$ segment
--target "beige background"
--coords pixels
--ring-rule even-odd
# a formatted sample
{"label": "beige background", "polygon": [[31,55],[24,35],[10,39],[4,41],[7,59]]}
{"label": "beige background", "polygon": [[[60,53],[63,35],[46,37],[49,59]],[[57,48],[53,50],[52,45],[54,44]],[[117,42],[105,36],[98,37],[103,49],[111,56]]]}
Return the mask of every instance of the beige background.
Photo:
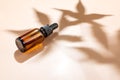
{"label": "beige background", "polygon": [[[0,80],[120,80],[120,0],[81,0],[79,3],[79,0],[0,0],[0,66]],[[49,37],[43,42],[43,47],[41,47],[41,44],[36,46],[36,47],[25,53],[20,53],[17,49],[15,44],[15,40],[18,36],[22,34],[28,30],[34,28],[39,28],[39,27],[49,23],[50,24],[55,22],[59,23],[59,28]]]}

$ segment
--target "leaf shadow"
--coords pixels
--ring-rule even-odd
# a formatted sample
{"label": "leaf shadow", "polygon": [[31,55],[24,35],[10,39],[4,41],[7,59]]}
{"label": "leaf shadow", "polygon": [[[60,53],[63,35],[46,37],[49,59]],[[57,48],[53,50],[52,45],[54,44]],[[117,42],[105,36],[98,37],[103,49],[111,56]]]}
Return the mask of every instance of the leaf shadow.
{"label": "leaf shadow", "polygon": [[[62,12],[62,15],[59,21],[59,29],[58,33],[64,29],[73,25],[76,25],[82,23],[88,23],[92,25],[93,26],[92,28],[94,36],[98,42],[100,42],[103,46],[107,48],[107,37],[105,32],[103,31],[101,25],[102,27],[102,25],[95,22],[94,21],[94,20],[103,18],[107,16],[111,16],[112,15],[99,14],[95,13],[89,14],[84,13],[86,12],[85,7],[82,3],[82,2],[83,1],[79,0],[77,4],[76,5],[76,10],[78,11],[74,12],[69,10],[59,9],[54,8],[54,9]],[[34,9],[34,10],[39,21],[39,23],[51,22],[48,20],[50,20],[48,16],[47,15],[47,14],[40,12]],[[76,42],[77,39],[77,43],[79,39],[81,41],[80,37],[73,36],[69,35],[71,36],[67,35],[63,35],[65,36],[63,37],[58,34],[57,39],[62,40]],[[78,20],[72,21],[68,20],[66,17],[66,16],[70,16],[77,19]],[[75,40],[73,40],[73,38],[75,39]],[[42,22],[43,21],[45,22]]]}
{"label": "leaf shadow", "polygon": [[22,35],[27,32],[28,32],[32,29],[27,29],[25,30],[7,30],[7,32],[14,34],[18,36]]}
{"label": "leaf shadow", "polygon": [[117,66],[115,67],[117,67],[119,72],[120,72],[120,57],[119,59],[120,55],[120,31],[117,32],[116,40],[117,38],[117,42],[115,39],[116,42],[111,45],[111,52],[114,53],[114,59],[117,61],[115,62]]}
{"label": "leaf shadow", "polygon": [[[117,37],[115,39],[117,38],[117,41],[110,44],[112,45],[108,46],[112,48],[108,48],[108,52],[109,50],[112,54],[113,52],[112,57],[106,56],[108,57],[106,57],[102,55],[101,56],[101,52],[97,52],[95,49],[84,47],[79,47],[74,49],[77,49],[78,51],[82,51],[87,57],[86,61],[87,60],[92,60],[98,62],[96,63],[106,64],[110,64],[115,67],[115,70],[116,68],[119,73],[120,71],[120,57],[119,59],[120,55],[120,31],[117,32]],[[106,54],[105,52],[104,54]]]}
{"label": "leaf shadow", "polygon": [[103,25],[102,25],[98,23],[92,22],[90,23],[94,26],[91,27],[93,36],[98,42],[100,44],[105,48],[108,49],[108,42],[107,35],[103,28]]}
{"label": "leaf shadow", "polygon": [[80,37],[68,35],[59,35],[56,39],[57,41],[62,40],[63,40],[71,42],[79,42],[83,40],[80,38]]}
{"label": "leaf shadow", "polygon": [[41,23],[43,25],[50,24],[50,19],[46,14],[39,11],[35,9],[32,10],[36,13],[35,14],[37,19],[39,23]]}
{"label": "leaf shadow", "polygon": [[[118,40],[119,40],[118,44],[114,45],[116,44],[112,45],[115,51],[112,51],[110,50],[108,45],[109,45],[108,43],[107,34],[104,29],[103,27],[104,26],[94,21],[108,16],[112,16],[111,15],[99,14],[95,13],[89,14],[85,14],[85,10],[86,11],[84,6],[80,0],[79,1],[76,7],[77,12],[75,12],[67,10],[59,9],[55,9],[61,11],[62,13],[61,19],[59,23],[60,25],[59,31],[62,31],[64,28],[69,27],[73,25],[76,25],[82,23],[88,23],[92,25],[91,30],[92,28],[92,33],[93,37],[97,40],[97,42],[101,45],[107,50],[112,52],[113,53],[113,57],[104,57],[94,50],[87,48],[75,48],[77,49],[84,52],[85,54],[89,56],[89,59],[91,59],[100,63],[110,64],[116,67],[117,67],[118,70],[120,70],[120,58],[119,60],[120,54],[120,31],[118,35]],[[66,16],[70,16],[77,19],[78,20],[73,21],[69,21],[66,17]]]}
{"label": "leaf shadow", "polygon": [[[94,21],[94,20],[103,18],[107,16],[111,16],[112,15],[99,14],[95,13],[91,14],[86,14],[85,11],[86,11],[84,6],[81,1],[82,0],[79,0],[79,1],[76,6],[76,8],[77,12],[69,11],[71,10],[57,9],[56,8],[54,9],[62,12],[62,14],[59,24],[60,26],[59,31],[63,30],[65,28],[70,26],[75,25],[82,23],[90,23],[90,24],[95,25],[91,23],[94,23],[92,22],[96,23]],[[66,20],[66,16],[70,16],[77,19],[78,20],[72,21],[71,21],[67,19]]]}
{"label": "leaf shadow", "polygon": [[82,48],[75,48],[78,50],[83,52],[87,57],[86,61],[87,60],[91,60],[95,61],[99,63],[103,63],[101,64],[105,63],[109,63],[114,61],[110,58],[106,57],[105,57],[100,54],[100,52],[98,52],[94,49],[89,48],[85,47],[80,47]]}
{"label": "leaf shadow", "polygon": [[118,41],[120,47],[120,31],[118,31]]}
{"label": "leaf shadow", "polygon": [[[36,10],[35,8],[34,10],[35,14],[40,24],[46,25],[44,24],[50,24],[51,21],[50,20],[49,16],[46,14]],[[68,41],[69,40],[69,41],[80,40],[80,38],[76,36],[64,35],[60,35],[58,34],[57,39],[58,41],[58,38],[62,40]],[[62,18],[59,20],[64,22],[61,22],[67,24],[65,22],[67,21],[64,21],[66,19],[61,19],[64,17],[60,17]],[[58,23],[59,25],[59,29],[61,27],[61,25],[60,27],[61,23]],[[58,31],[59,34],[60,31]],[[75,40],[72,39],[73,37],[74,39]],[[68,39],[68,38],[69,38],[70,39]]]}
{"label": "leaf shadow", "polygon": [[[82,0],[78,0],[80,1],[76,4],[76,9],[77,11],[75,12],[67,10],[59,9],[55,9],[60,11],[62,12],[62,16],[60,17],[59,24],[59,29],[57,34],[53,37],[48,37],[44,43],[45,46],[46,44],[46,49],[44,50],[44,54],[46,54],[50,52],[52,47],[52,44],[53,46],[55,41],[63,40],[73,42],[80,42],[82,41],[81,37],[69,35],[59,35],[59,31],[60,32],[64,29],[73,25],[76,25],[82,23],[88,23],[92,25],[93,34],[96,39],[96,41],[97,39],[99,43],[104,46],[107,47],[107,38],[106,34],[103,30],[101,26],[102,25],[95,22],[94,21],[94,20],[103,18],[107,16],[111,16],[109,15],[99,14],[95,13],[91,14],[86,14],[85,11],[86,11],[84,6],[81,1]],[[35,9],[32,11],[34,11],[36,16],[39,23],[43,25],[50,24],[51,21],[50,20],[49,16],[46,14],[39,11]],[[20,31],[10,30],[9,31],[15,34],[21,35],[23,33],[27,31],[27,30]],[[69,16],[78,19],[74,21],[72,21],[68,20],[66,17],[67,16]],[[17,54],[19,52],[17,51],[16,50],[15,55],[19,55]],[[39,52],[35,52],[34,54],[36,54],[41,51],[37,51]],[[27,60],[27,57],[26,60],[24,58],[23,62]],[[52,39],[51,41],[49,40]],[[20,55],[21,53],[18,54]],[[32,54],[31,52],[30,54]],[[96,61],[96,58],[95,59]]]}

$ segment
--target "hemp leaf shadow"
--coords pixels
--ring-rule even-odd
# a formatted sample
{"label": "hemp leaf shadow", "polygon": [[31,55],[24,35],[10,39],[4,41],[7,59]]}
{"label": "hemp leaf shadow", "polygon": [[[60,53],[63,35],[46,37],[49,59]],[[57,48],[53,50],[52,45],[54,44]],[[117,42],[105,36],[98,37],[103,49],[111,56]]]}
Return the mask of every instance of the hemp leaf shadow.
{"label": "hemp leaf shadow", "polygon": [[[100,54],[102,53],[96,50],[91,48],[83,47],[79,48],[81,47],[75,48],[76,49],[83,52],[85,55],[86,53],[87,59],[85,60],[93,60],[99,63],[104,64],[110,64],[116,68],[119,73],[120,71],[120,57],[119,59],[120,55],[120,30],[119,32],[118,30],[117,35],[115,39],[111,39],[117,42],[114,42],[110,44],[112,45],[108,46],[112,48],[108,49],[108,51],[109,51],[114,54],[111,55],[114,55],[110,57],[108,56],[106,57]],[[117,41],[115,40],[117,39]],[[104,54],[106,54],[105,52]]]}
{"label": "hemp leaf shadow", "polygon": [[[118,35],[116,36],[118,36],[118,40],[120,41],[120,31],[118,31]],[[119,42],[119,43],[120,43],[120,42]]]}
{"label": "hemp leaf shadow", "polygon": [[[64,28],[69,27],[73,25],[76,25],[82,23],[88,23],[92,25],[91,29],[92,29],[93,38],[95,38],[100,45],[102,45],[109,53],[109,51],[113,53],[113,56],[111,57],[105,57],[100,54],[100,52],[98,52],[95,50],[91,48],[75,48],[77,49],[84,52],[89,58],[90,61],[91,59],[100,63],[104,63],[113,65],[113,66],[117,67],[118,70],[120,70],[120,58],[119,60],[120,54],[120,31],[118,35],[119,36],[118,38],[119,42],[116,43],[118,44],[113,44],[110,46],[108,46],[108,41],[107,37],[108,39],[107,35],[108,36],[103,27],[104,26],[94,21],[108,16],[112,16],[110,15],[100,14],[94,13],[90,14],[86,14],[85,11],[86,11],[85,8],[82,3],[81,0],[79,0],[79,1],[76,7],[77,12],[69,11],[71,10],[56,9],[57,10],[61,11],[62,13],[62,14],[61,18],[59,22],[60,26],[59,31],[62,31]],[[74,21],[72,21],[68,20],[66,17],[67,16],[69,16],[78,19]],[[108,48],[112,46],[113,46],[111,51],[111,49]]]}
{"label": "hemp leaf shadow", "polygon": [[50,18],[44,13],[40,12],[35,9],[34,10],[34,11],[36,15],[38,22],[42,24],[43,25],[50,24]]}
{"label": "hemp leaf shadow", "polygon": [[[76,8],[77,11],[76,12],[70,11],[70,10],[64,10],[64,9],[56,9],[55,7],[54,9],[62,12],[62,15],[59,21],[59,30],[58,33],[61,32],[64,29],[68,27],[69,27],[74,25],[81,24],[81,23],[89,23],[90,24],[93,26],[91,28],[92,29],[92,33],[94,38],[96,39],[99,44],[102,45],[105,48],[108,49],[108,40],[107,40],[107,35],[106,32],[104,31],[104,29],[103,29],[103,25],[99,24],[99,23],[95,22],[95,20],[100,19],[108,16],[111,16],[111,15],[105,15],[105,14],[97,14],[97,13],[87,14],[85,13],[86,10],[85,9],[84,5],[82,4],[82,2],[79,0],[79,2],[77,3]],[[112,59],[111,58],[110,59],[99,54],[101,54],[93,49],[90,49],[90,48],[74,48],[84,52],[89,57],[89,59],[91,59],[101,63],[111,63],[112,62],[113,63],[114,62],[114,64],[117,64],[115,63],[116,60],[115,60],[112,58]],[[80,37],[72,36],[70,35],[69,37],[68,35],[60,35],[59,34],[56,36],[53,42],[50,43],[51,44],[50,46],[47,46],[48,47],[48,49],[51,49],[52,47],[51,45],[52,45],[51,43],[53,43],[54,41],[58,41],[58,40],[66,40],[66,41],[71,41],[71,42],[80,42],[81,41],[81,38]],[[69,16],[77,19],[75,21],[71,21],[66,18],[66,16]],[[37,12],[38,15],[40,13],[40,15],[38,16],[38,18],[41,18],[41,17],[39,17],[39,16],[42,16],[43,14],[41,14],[41,12],[40,12],[39,13]],[[49,52],[49,50],[44,53],[48,53]],[[45,15],[47,16],[46,14],[44,14]],[[47,19],[47,18],[46,18]],[[41,22],[40,22],[41,23]],[[49,40],[49,39],[48,39]]]}
{"label": "hemp leaf shadow", "polygon": [[[76,49],[83,52],[85,54],[86,54],[87,57],[88,55],[88,60],[93,60],[99,63],[111,64],[112,65],[116,67],[116,70],[117,68],[120,72],[120,58],[119,60],[120,54],[120,50],[119,50],[120,48],[120,32],[118,32],[118,36],[117,40],[119,41],[118,43],[117,41],[115,45],[113,42],[111,46],[108,46],[108,39],[107,34],[104,29],[102,24],[100,24],[94,21],[94,20],[99,19],[100,19],[106,16],[110,16],[111,15],[97,14],[96,13],[90,14],[85,14],[85,10],[83,9],[85,9],[81,3],[80,1],[77,6],[77,10],[78,10],[77,12],[77,13],[74,12],[69,11],[65,10],[58,9],[61,11],[62,11],[64,16],[68,15],[78,19],[78,20],[71,23],[71,24],[75,25],[73,24],[86,23],[92,24],[91,25],[91,27],[93,38],[95,38],[99,44],[103,46],[109,53],[109,51],[114,54],[113,55],[112,57],[106,57],[102,55],[100,55],[102,54],[94,49],[85,47],[79,47],[77,48],[73,47]],[[78,11],[79,5],[80,6],[82,7],[81,11],[79,10]],[[77,16],[77,14],[78,13],[81,14],[80,16]],[[61,27],[61,30],[65,28],[63,27]],[[112,49],[109,49],[109,47],[112,47]],[[76,14],[76,15],[75,16],[72,14]],[[70,14],[70,15],[68,14],[69,12]],[[68,23],[71,21],[67,22]],[[106,54],[105,52],[104,54]]]}
{"label": "hemp leaf shadow", "polygon": [[[86,11],[85,8],[80,0],[79,1],[77,4],[76,8],[77,12],[74,12],[69,10],[57,9],[55,10],[58,10],[62,12],[62,16],[60,22],[59,21],[60,27],[59,31],[60,29],[60,31],[64,29],[66,27],[73,26],[71,25],[76,25],[82,23],[90,23],[90,24],[95,25],[91,23],[94,23],[92,22],[96,23],[94,21],[94,20],[103,18],[104,17],[109,16],[111,15],[97,14],[96,13],[90,14],[86,14],[85,11]],[[66,16],[70,16],[77,19],[77,20],[74,21],[70,21],[66,19]]]}
{"label": "hemp leaf shadow", "polygon": [[108,44],[107,35],[105,31],[104,30],[102,25],[94,22],[92,22],[93,26],[91,27],[92,31],[91,31],[93,35],[93,36],[98,42],[100,44],[105,48],[108,49]]}
{"label": "hemp leaf shadow", "polygon": [[[108,44],[107,43],[107,36],[102,27],[103,27],[102,25],[94,21],[94,20],[103,18],[107,16],[111,16],[110,15],[98,14],[97,13],[87,14],[84,12],[86,11],[84,6],[81,1],[82,0],[79,0],[79,1],[76,6],[76,10],[78,11],[74,12],[69,10],[58,9],[54,8],[56,10],[58,10],[62,12],[62,16],[60,17],[59,24],[59,28],[58,33],[52,36],[49,36],[44,42],[44,43],[46,46],[46,48],[44,52],[46,54],[50,52],[52,47],[53,46],[55,41],[63,40],[73,42],[80,42],[82,41],[81,37],[74,36],[68,35],[59,35],[59,31],[60,32],[64,29],[73,25],[75,25],[83,23],[88,23],[92,25],[92,30],[94,38],[96,38],[96,39],[98,42],[99,43],[105,47],[107,48]],[[48,15],[39,11],[35,9],[32,11],[34,11],[37,19],[40,24],[44,25],[49,24],[51,23],[50,19]],[[28,30],[17,31],[13,30],[8,30],[11,32],[15,34],[17,34],[22,35],[20,34],[25,33],[23,32]],[[69,16],[78,19],[74,21],[72,21],[68,20],[66,17],[67,16]],[[86,52],[91,51],[94,53],[97,53],[93,50],[89,50]],[[94,59],[94,56],[98,55],[96,54],[94,55],[92,54],[94,60],[97,60],[97,58]],[[100,58],[98,59],[102,59],[101,57],[102,57],[101,55]],[[85,48],[84,51],[86,50]]]}
{"label": "hemp leaf shadow", "polygon": [[32,29],[28,29],[24,30],[7,30],[8,32],[13,33],[18,36],[19,36],[31,30]]}
{"label": "hemp leaf shadow", "polygon": [[85,47],[80,47],[82,48],[75,48],[78,50],[83,52],[87,57],[86,61],[89,60],[93,60],[100,63],[109,63],[111,60],[112,62],[112,60],[108,58],[101,55],[100,52],[99,52],[94,49],[89,48]]}
{"label": "hemp leaf shadow", "polygon": [[[107,42],[107,36],[105,32],[103,31],[102,26],[102,25],[94,21],[95,20],[103,18],[107,16],[111,16],[110,15],[100,14],[94,13],[90,14],[86,14],[85,11],[86,11],[84,6],[81,1],[82,0],[79,0],[79,1],[76,6],[76,10],[78,11],[74,12],[69,10],[57,9],[55,10],[58,10],[62,12],[62,14],[59,24],[60,24],[59,31],[63,30],[64,28],[69,27],[73,25],[76,25],[82,23],[88,23],[92,25],[92,31],[94,36],[99,43],[101,43],[101,45],[103,45],[106,49],[108,45]],[[74,21],[70,21],[66,19],[66,16],[68,16],[78,19]]]}

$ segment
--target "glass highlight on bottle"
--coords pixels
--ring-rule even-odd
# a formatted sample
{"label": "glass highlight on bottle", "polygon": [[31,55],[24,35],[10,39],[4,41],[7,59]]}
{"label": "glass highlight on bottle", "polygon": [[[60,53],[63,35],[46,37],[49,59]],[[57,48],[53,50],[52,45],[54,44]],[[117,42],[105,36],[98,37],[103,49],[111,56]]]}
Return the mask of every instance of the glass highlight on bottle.
{"label": "glass highlight on bottle", "polygon": [[30,31],[22,35],[15,40],[16,44],[18,48],[21,52],[24,52],[28,50],[38,44],[43,42],[45,38],[51,34],[52,34],[53,30],[57,28],[59,26],[57,25],[59,24],[55,23],[49,26],[50,25],[47,25],[46,26],[39,28],[41,29],[37,28],[33,29]]}

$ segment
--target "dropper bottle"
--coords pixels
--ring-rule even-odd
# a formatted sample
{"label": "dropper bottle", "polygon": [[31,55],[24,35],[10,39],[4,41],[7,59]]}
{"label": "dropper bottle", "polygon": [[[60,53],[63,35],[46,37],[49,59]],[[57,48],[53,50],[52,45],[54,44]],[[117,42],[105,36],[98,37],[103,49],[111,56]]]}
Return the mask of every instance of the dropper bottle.
{"label": "dropper bottle", "polygon": [[46,37],[48,37],[51,33],[52,35],[53,30],[57,28],[58,26],[58,24],[56,23],[51,24],[53,25],[47,25],[43,27],[42,26],[39,30],[39,28],[35,28],[24,34],[17,38],[15,41],[18,48],[21,52],[24,52],[28,50],[38,44],[42,43]]}

